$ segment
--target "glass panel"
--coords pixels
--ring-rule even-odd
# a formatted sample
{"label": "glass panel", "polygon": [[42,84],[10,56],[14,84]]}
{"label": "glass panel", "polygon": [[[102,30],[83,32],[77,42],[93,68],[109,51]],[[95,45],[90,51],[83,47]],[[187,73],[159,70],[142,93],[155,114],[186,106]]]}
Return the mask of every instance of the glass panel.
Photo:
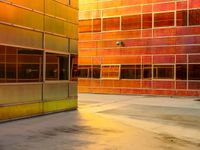
{"label": "glass panel", "polygon": [[189,70],[188,72],[189,76],[189,80],[200,80],[200,64],[189,64]]}
{"label": "glass panel", "polygon": [[94,65],[93,68],[92,77],[95,78],[100,78],[100,73],[101,69],[100,65]]}
{"label": "glass panel", "polygon": [[102,66],[101,69],[101,78],[118,79],[119,77],[119,73],[120,75],[119,69],[119,65],[111,65],[109,66]]}
{"label": "glass panel", "polygon": [[0,63],[0,83],[5,81],[5,65]]}
{"label": "glass panel", "polygon": [[143,14],[143,23],[142,27],[143,29],[152,28],[152,14]]}
{"label": "glass panel", "polygon": [[154,65],[154,79],[174,79],[174,66],[172,65]]}
{"label": "glass panel", "polygon": [[186,80],[187,78],[187,65],[185,64],[177,64],[176,67],[176,79],[179,80]]}
{"label": "glass panel", "polygon": [[178,26],[187,26],[187,10],[182,10],[184,11],[177,11],[177,17],[176,15],[177,19],[176,21],[177,25]]}
{"label": "glass panel", "polygon": [[91,76],[91,66],[78,66],[78,77],[81,78],[90,78]]}
{"label": "glass panel", "polygon": [[121,79],[140,79],[141,77],[141,65],[122,65],[121,68]]}
{"label": "glass panel", "polygon": [[195,9],[197,10],[190,10],[189,13],[189,25],[200,25],[200,9]]}
{"label": "glass panel", "polygon": [[79,23],[79,33],[90,32],[92,32],[92,20],[80,20]]}
{"label": "glass panel", "polygon": [[38,81],[42,80],[40,78],[40,64],[19,64],[18,67],[19,71],[18,78],[19,76],[19,81],[24,82],[31,82]]}
{"label": "glass panel", "polygon": [[120,28],[120,18],[118,17],[116,18],[104,18],[103,21],[103,29],[104,31],[113,30],[119,30]]}
{"label": "glass panel", "polygon": [[93,22],[93,32],[101,32],[101,19],[94,19]]}
{"label": "glass panel", "polygon": [[68,71],[69,67],[68,69],[69,65],[69,58],[65,56],[60,56],[59,59],[59,72],[60,70],[59,75],[59,80],[68,80]]}
{"label": "glass panel", "polygon": [[143,79],[151,79],[152,77],[152,66],[150,65],[143,65]]}
{"label": "glass panel", "polygon": [[77,81],[78,75],[78,56],[75,56],[75,55],[71,57],[71,80],[73,81]]}
{"label": "glass panel", "polygon": [[[133,16],[123,16],[122,19],[122,30],[138,29],[142,28],[141,27],[141,15],[135,15]],[[112,26],[112,23],[111,24]]]}
{"label": "glass panel", "polygon": [[42,81],[42,71],[43,65],[42,67],[43,52],[38,50],[23,49],[19,49],[18,54],[18,81],[21,82],[37,82]]}
{"label": "glass panel", "polygon": [[172,26],[174,25],[174,12],[170,12],[166,13],[160,13],[154,14],[154,26],[157,27]]}
{"label": "glass panel", "polygon": [[70,39],[70,50],[68,50],[72,53],[78,53],[78,41],[76,40]]}
{"label": "glass panel", "polygon": [[54,50],[63,51],[67,52],[68,50],[68,39],[66,38],[56,36],[52,35],[46,34],[45,39],[45,48],[47,49]]}
{"label": "glass panel", "polygon": [[59,57],[55,54],[47,54],[46,57],[46,80],[59,80],[59,69],[58,71],[59,65]]}

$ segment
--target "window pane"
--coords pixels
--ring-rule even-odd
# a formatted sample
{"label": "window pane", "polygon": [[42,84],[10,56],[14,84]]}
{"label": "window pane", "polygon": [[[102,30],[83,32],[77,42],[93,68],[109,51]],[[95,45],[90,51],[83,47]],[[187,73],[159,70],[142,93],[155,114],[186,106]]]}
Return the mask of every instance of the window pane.
{"label": "window pane", "polygon": [[47,54],[46,57],[46,80],[58,80],[59,78],[59,69],[58,71],[59,65],[59,57],[55,54]]}
{"label": "window pane", "polygon": [[100,65],[96,65],[94,66],[93,67],[93,76],[91,77],[96,78],[100,78],[100,69],[101,69]]}
{"label": "window pane", "polygon": [[189,80],[200,80],[200,64],[189,64],[189,73],[188,71],[189,75]]}
{"label": "window pane", "polygon": [[71,57],[71,80],[73,81],[77,81],[78,75],[78,56],[75,55]]}
{"label": "window pane", "polygon": [[189,13],[189,25],[200,25],[200,9],[195,9],[197,10],[190,10]]}
{"label": "window pane", "polygon": [[177,26],[187,26],[187,10],[182,10],[184,11],[177,11],[177,15],[176,13],[177,17],[176,15],[177,19],[176,17],[177,21],[176,19]]}
{"label": "window pane", "polygon": [[141,15],[135,15],[133,16],[123,16],[122,19],[122,30],[138,29],[142,28],[141,27]]}
{"label": "window pane", "polygon": [[5,65],[0,63],[0,83],[5,81]]}
{"label": "window pane", "polygon": [[143,79],[151,79],[152,77],[152,66],[150,65],[143,65]]}
{"label": "window pane", "polygon": [[64,56],[60,56],[59,59],[59,72],[60,70],[59,75],[59,80],[68,80],[68,71],[69,61],[68,57]]}
{"label": "window pane", "polygon": [[157,27],[172,26],[174,25],[174,12],[171,12],[167,13],[162,13],[154,14],[154,26]]}
{"label": "window pane", "polygon": [[37,82],[42,81],[42,71],[43,65],[42,67],[43,52],[38,50],[23,49],[19,49],[18,54],[18,81],[21,82]]}
{"label": "window pane", "polygon": [[178,64],[177,66],[176,64],[176,79],[179,80],[186,80],[187,78],[187,65],[182,64]]}
{"label": "window pane", "polygon": [[78,77],[83,78],[90,78],[91,76],[91,66],[78,66]]}
{"label": "window pane", "polygon": [[118,17],[116,18],[104,18],[103,21],[103,29],[104,31],[113,30],[119,30],[120,28],[120,18]]}
{"label": "window pane", "polygon": [[102,66],[101,71],[102,71],[101,76],[102,74],[102,78],[117,79],[119,78],[119,73],[120,75],[119,69],[119,65],[112,65],[110,66]]}
{"label": "window pane", "polygon": [[121,68],[121,79],[141,79],[141,65],[122,65]]}
{"label": "window pane", "polygon": [[19,72],[18,77],[19,75],[19,81],[24,82],[29,82],[40,81],[40,65],[38,64],[19,64],[18,66]]}
{"label": "window pane", "polygon": [[174,79],[174,66],[172,65],[155,65],[154,68],[154,79]]}
{"label": "window pane", "polygon": [[142,27],[143,29],[152,28],[152,14],[143,14],[143,23]]}

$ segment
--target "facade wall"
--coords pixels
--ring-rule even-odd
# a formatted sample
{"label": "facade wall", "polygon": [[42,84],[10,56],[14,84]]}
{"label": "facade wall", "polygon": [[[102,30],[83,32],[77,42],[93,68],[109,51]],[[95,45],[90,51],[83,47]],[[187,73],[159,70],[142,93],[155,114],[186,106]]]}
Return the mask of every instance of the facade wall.
{"label": "facade wall", "polygon": [[35,0],[0,0],[0,121],[5,120],[43,114],[48,113],[73,109],[77,109],[77,87],[76,74],[77,70],[78,28],[78,0],[40,0],[36,2]]}
{"label": "facade wall", "polygon": [[170,95],[171,96],[200,96],[200,16],[200,0],[80,0],[79,25],[79,87],[79,92],[130,94]]}

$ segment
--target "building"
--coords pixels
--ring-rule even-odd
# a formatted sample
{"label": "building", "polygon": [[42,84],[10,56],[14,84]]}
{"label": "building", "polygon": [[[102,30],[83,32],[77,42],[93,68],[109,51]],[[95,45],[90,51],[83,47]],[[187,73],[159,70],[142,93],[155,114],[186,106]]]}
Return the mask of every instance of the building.
{"label": "building", "polygon": [[102,93],[129,94],[166,95],[169,96],[200,96],[200,0],[80,0],[79,3],[79,56],[79,92]]}
{"label": "building", "polygon": [[77,107],[77,83],[76,79],[77,69],[77,56],[78,22],[78,0],[40,0],[36,2],[33,0],[0,0],[0,121],[26,117],[61,111],[76,109]]}

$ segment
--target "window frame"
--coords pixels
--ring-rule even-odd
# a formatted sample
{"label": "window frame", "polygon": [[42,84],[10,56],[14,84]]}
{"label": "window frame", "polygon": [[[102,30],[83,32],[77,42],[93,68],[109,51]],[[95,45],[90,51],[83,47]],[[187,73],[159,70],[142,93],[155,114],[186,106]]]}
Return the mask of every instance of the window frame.
{"label": "window frame", "polygon": [[[101,68],[100,78],[104,80],[108,80],[113,79],[120,80],[121,70],[121,64],[103,64],[102,63]],[[101,69],[105,66],[111,66],[109,67],[114,66],[118,66],[118,77],[112,77],[114,78],[110,77],[102,77],[103,73],[103,69]]]}

